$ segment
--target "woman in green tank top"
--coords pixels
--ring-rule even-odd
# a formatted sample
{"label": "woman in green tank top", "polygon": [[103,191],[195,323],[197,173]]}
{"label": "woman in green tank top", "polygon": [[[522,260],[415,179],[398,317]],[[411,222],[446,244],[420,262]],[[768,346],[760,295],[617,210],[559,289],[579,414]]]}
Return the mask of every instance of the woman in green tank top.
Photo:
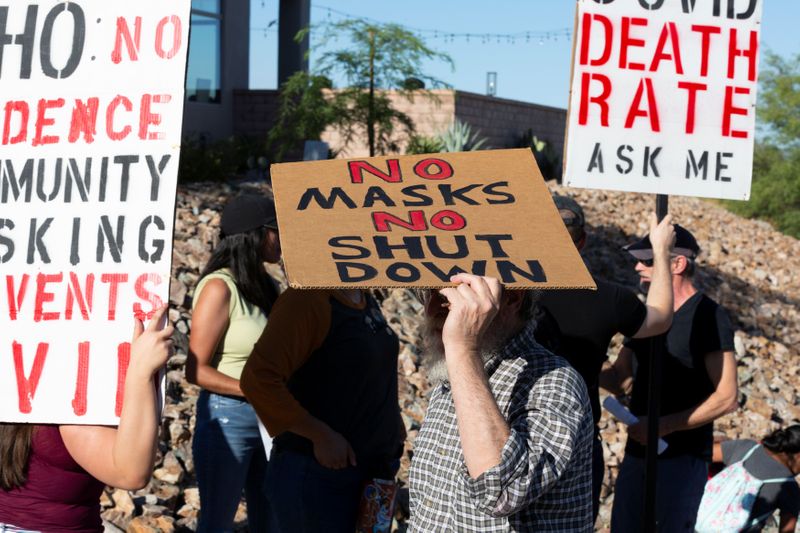
{"label": "woman in green tank top", "polygon": [[198,532],[231,532],[243,489],[247,501],[249,530],[268,532],[269,508],[264,491],[264,477],[267,459],[259,432],[256,414],[241,392],[239,379],[246,360],[267,322],[267,318],[278,293],[276,284],[264,269],[264,262],[276,263],[281,259],[274,205],[272,201],[260,195],[242,195],[228,203],[222,213],[220,241],[204,270],[194,292],[193,312],[186,372],[187,380],[203,388],[197,402],[197,414],[193,445],[193,454],[201,501]]}

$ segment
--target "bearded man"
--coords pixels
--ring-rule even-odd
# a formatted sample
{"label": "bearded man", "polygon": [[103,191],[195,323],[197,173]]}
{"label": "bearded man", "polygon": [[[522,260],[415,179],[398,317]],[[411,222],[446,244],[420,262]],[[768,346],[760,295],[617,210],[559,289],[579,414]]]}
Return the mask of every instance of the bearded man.
{"label": "bearded man", "polygon": [[504,291],[497,279],[461,274],[450,279],[456,286],[426,293],[425,362],[430,380],[436,383],[422,427],[416,440],[410,474],[411,518],[409,532],[447,531],[462,532],[592,531],[591,486],[592,412],[583,380],[566,362],[538,345],[533,338],[535,299],[531,291]]}

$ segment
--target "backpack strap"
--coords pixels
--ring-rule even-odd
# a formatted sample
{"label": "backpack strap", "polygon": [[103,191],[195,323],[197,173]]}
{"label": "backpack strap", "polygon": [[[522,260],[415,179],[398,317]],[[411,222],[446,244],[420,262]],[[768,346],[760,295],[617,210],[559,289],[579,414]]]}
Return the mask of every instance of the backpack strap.
{"label": "backpack strap", "polygon": [[792,481],[796,481],[794,477],[787,477],[783,478],[775,478],[762,480],[762,483],[766,484],[767,483],[784,483]]}
{"label": "backpack strap", "polygon": [[753,518],[748,522],[747,527],[743,531],[754,528],[765,522],[772,516],[775,511],[774,510],[761,515],[763,516]]}
{"label": "backpack strap", "polygon": [[761,445],[757,443],[749,450],[739,462],[743,463],[748,460],[751,456]]}
{"label": "backpack strap", "polygon": [[[794,477],[786,477],[782,478],[773,478],[769,479],[761,480],[762,483],[767,483],[772,484],[779,483],[783,483],[791,481],[796,481]],[[740,462],[743,463],[748,460],[755,451],[755,450],[761,446],[761,444],[756,444],[747,452]]]}

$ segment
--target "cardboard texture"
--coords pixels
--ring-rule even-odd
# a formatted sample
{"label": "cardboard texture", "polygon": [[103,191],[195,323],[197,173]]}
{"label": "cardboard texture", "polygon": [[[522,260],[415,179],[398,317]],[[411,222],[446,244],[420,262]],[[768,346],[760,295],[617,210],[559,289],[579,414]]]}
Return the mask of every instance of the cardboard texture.
{"label": "cardboard texture", "polygon": [[442,287],[450,285],[450,276],[461,271],[496,277],[508,288],[595,288],[593,281],[565,229],[530,150],[518,149],[277,164],[271,168],[284,261],[290,285],[297,288],[355,287]]}
{"label": "cardboard texture", "polygon": [[602,3],[592,0],[578,0],[565,154],[564,184],[575,187],[742,200],[749,199],[752,171],[760,30],[763,0],[745,0],[734,2],[648,2],[630,0]]}
{"label": "cardboard texture", "polygon": [[191,0],[116,2],[93,0],[4,2],[4,32],[17,38],[4,44],[0,78],[0,303],[0,422],[116,425],[121,408],[135,315],[146,321],[169,297],[172,237],[184,98],[184,83]]}

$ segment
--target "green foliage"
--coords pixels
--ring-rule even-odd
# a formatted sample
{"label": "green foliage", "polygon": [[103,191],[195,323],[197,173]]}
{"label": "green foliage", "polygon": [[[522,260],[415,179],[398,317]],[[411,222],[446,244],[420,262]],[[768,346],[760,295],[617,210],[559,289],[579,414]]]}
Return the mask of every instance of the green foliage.
{"label": "green foliage", "polygon": [[442,152],[444,147],[440,140],[436,136],[432,137],[421,135],[412,135],[406,148],[406,154],[411,155],[435,153]]}
{"label": "green foliage", "polygon": [[336,119],[333,123],[341,135],[344,147],[355,139],[363,138],[366,129],[369,138],[370,125],[372,133],[371,155],[398,151],[397,138],[396,132],[401,131],[409,135],[414,129],[413,121],[408,115],[394,109],[388,96],[384,93],[376,93],[372,95],[364,90],[354,87],[349,87],[336,92],[332,105],[336,108]]}
{"label": "green foliage", "polygon": [[331,87],[331,81],[325,76],[313,75],[301,71],[292,75],[281,87],[278,119],[268,135],[266,147],[275,162],[283,162],[288,152],[302,150],[302,143],[306,140],[319,140],[327,126],[336,122],[340,110],[331,101],[331,97],[326,97],[324,90]]}
{"label": "green foliage", "polygon": [[268,167],[267,159],[262,154],[263,150],[257,141],[246,137],[236,136],[221,140],[208,142],[204,137],[190,136],[183,139],[181,146],[181,153],[178,178],[180,182],[205,181],[226,181],[245,174],[249,170],[257,170],[265,175]]}
{"label": "green foliage", "polygon": [[560,183],[561,175],[560,169],[561,163],[561,157],[553,148],[551,142],[544,140],[540,140],[537,136],[533,135],[532,129],[528,129],[521,137],[517,146],[521,148],[530,148],[534,155],[538,166],[545,180],[557,179]]}
{"label": "green foliage", "polygon": [[[398,25],[375,23],[360,19],[349,19],[322,25],[315,34],[317,41],[314,46],[323,53],[315,60],[319,74],[331,77],[342,75],[350,87],[337,92],[333,104],[338,111],[334,124],[342,132],[346,144],[361,132],[366,133],[371,155],[396,150],[395,134],[399,129],[409,133],[413,132],[413,123],[407,115],[393,108],[389,98],[378,90],[394,90],[410,99],[419,94],[432,95],[414,88],[420,83],[406,83],[412,78],[434,87],[444,85],[441,81],[420,71],[422,63],[431,60],[442,60],[452,64],[450,57],[430,48],[413,33]],[[331,49],[333,42],[339,42],[340,38],[347,43],[343,47]],[[308,34],[308,30],[298,33],[297,39],[302,40]]]}
{"label": "green foliage", "polygon": [[[317,49],[327,48],[332,42],[349,41],[349,46],[334,50],[325,50],[315,61],[319,72],[332,77],[336,74],[342,74],[350,86],[365,89],[370,88],[370,79],[376,89],[397,89],[405,92],[405,81],[410,78],[416,78],[433,87],[446,86],[442,81],[427,74],[420,70],[423,62],[433,60],[442,60],[452,65],[451,57],[430,48],[412,32],[397,24],[372,22],[361,19],[347,19],[322,26],[318,42],[314,44]],[[304,37],[302,32],[297,38]]]}
{"label": "green foliage", "polygon": [[754,162],[754,176],[750,200],[746,202],[726,201],[726,206],[731,210],[746,217],[764,219],[768,220],[779,230],[800,239],[800,147],[784,151],[773,145],[765,144],[758,144],[755,151]]}
{"label": "green foliage", "polygon": [[445,152],[451,152],[474,151],[488,148],[485,144],[488,139],[480,136],[480,130],[473,131],[469,124],[456,120],[446,129],[431,137],[420,135],[412,135],[406,150],[406,154],[419,154]]}
{"label": "green foliage", "polygon": [[480,137],[480,130],[473,131],[470,125],[457,119],[445,130],[436,136],[442,145],[443,151],[448,152],[474,151],[489,148],[484,146],[487,140],[485,137]]}
{"label": "green foliage", "polygon": [[769,220],[779,230],[800,239],[800,53],[792,59],[784,59],[768,52],[761,76],[761,89],[758,116],[760,129],[763,135],[756,144],[753,169],[753,181],[750,200],[746,202],[729,201],[723,202],[729,209],[744,216]]}
{"label": "green foliage", "polygon": [[764,61],[765,65],[760,75],[761,85],[759,97],[758,119],[768,126],[765,132],[767,141],[783,148],[800,148],[800,54],[790,59],[785,59],[773,53],[767,53]]}

